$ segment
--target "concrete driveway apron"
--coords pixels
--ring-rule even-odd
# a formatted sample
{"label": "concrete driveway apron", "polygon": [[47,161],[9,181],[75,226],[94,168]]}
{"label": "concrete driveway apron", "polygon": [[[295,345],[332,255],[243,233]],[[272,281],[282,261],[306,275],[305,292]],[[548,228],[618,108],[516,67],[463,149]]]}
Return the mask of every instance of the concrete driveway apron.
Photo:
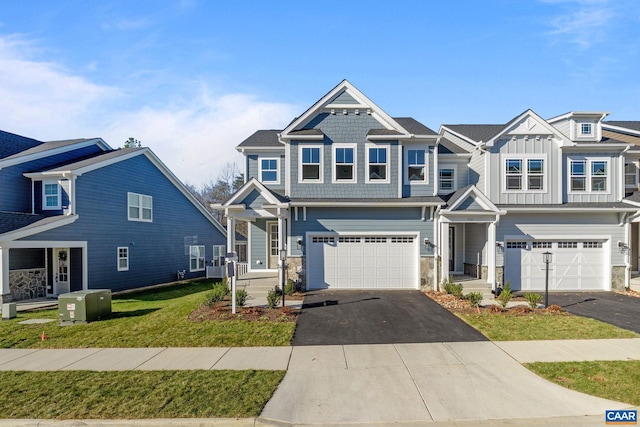
{"label": "concrete driveway apron", "polygon": [[419,291],[415,290],[329,290],[309,292],[305,297],[301,313],[298,318],[295,335],[292,341],[292,346],[311,345],[393,344],[398,343],[459,342],[487,340],[484,336]]}

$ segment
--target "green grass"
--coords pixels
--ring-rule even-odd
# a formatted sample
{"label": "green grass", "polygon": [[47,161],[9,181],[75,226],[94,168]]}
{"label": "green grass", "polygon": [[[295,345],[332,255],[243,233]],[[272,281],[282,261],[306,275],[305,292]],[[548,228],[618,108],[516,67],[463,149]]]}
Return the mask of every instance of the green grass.
{"label": "green grass", "polygon": [[[38,325],[19,325],[19,321],[32,318],[58,318],[58,309],[19,313],[17,319],[0,322],[0,348],[72,348],[95,347],[206,347],[271,346],[289,345],[295,328],[295,322],[252,322],[237,320],[192,322],[186,317],[205,300],[207,292],[212,289],[212,281],[199,281],[167,288],[126,295],[114,298],[112,306],[113,314],[111,319],[85,324],[70,326],[59,326],[57,321]],[[48,339],[41,341],[41,335],[44,330]]]}
{"label": "green grass", "polygon": [[154,371],[146,372],[130,371],[108,372],[72,371],[42,372],[0,372],[0,418],[91,419],[189,418],[257,417],[284,376],[284,371],[197,371]]}
{"label": "green grass", "polygon": [[640,407],[640,361],[633,361],[610,361],[576,362],[533,363],[525,364],[527,368],[546,379],[573,390],[603,398],[631,404]]}
{"label": "green grass", "polygon": [[636,333],[607,324],[593,319],[570,315],[537,314],[533,315],[514,315],[484,313],[480,314],[458,314],[462,319],[493,341],[532,340],[586,339],[621,338],[636,338],[640,336]]}

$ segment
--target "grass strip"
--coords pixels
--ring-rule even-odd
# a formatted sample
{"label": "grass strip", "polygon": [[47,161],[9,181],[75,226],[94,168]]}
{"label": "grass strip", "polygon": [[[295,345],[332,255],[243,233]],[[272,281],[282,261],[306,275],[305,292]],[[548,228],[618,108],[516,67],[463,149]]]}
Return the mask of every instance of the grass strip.
{"label": "grass strip", "polygon": [[640,407],[640,361],[600,361],[578,362],[561,362],[545,363],[539,362],[524,365],[538,375],[548,380],[573,390],[603,398],[626,403]]}
{"label": "grass strip", "polygon": [[106,372],[80,371],[32,372],[0,372],[0,418],[89,419],[197,418],[225,418],[258,416],[284,376],[285,371],[217,371],[196,370],[192,371],[128,371]]}
{"label": "grass strip", "polygon": [[635,338],[640,337],[636,333],[593,319],[567,314],[558,315],[549,313],[530,315],[514,315],[487,313],[480,314],[456,314],[462,319],[493,341],[548,340],[575,339]]}
{"label": "grass strip", "polygon": [[[200,281],[166,288],[115,297],[112,304],[113,318],[96,322],[63,327],[58,325],[58,309],[19,313],[17,318],[0,323],[0,348],[33,348],[136,347],[231,347],[254,346],[280,346],[289,345],[295,328],[295,322],[251,322],[244,320],[232,320],[193,322],[186,317],[206,299],[206,295],[212,288],[213,281]],[[17,322],[37,318],[57,319],[50,323],[34,325],[22,325]],[[42,341],[41,336],[44,331],[47,339]]]}

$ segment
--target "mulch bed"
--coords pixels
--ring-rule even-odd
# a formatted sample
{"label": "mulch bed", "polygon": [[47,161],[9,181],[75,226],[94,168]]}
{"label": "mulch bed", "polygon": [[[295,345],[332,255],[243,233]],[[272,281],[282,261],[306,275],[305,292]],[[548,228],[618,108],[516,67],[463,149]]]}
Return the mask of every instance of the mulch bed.
{"label": "mulch bed", "polygon": [[[526,305],[521,305],[509,308],[503,308],[500,306],[493,305],[486,307],[472,307],[468,300],[459,298],[453,295],[441,292],[432,291],[425,291],[426,295],[445,308],[453,313],[460,314],[476,314],[480,313],[505,314],[516,316],[521,316],[535,314],[539,314],[570,315],[570,313],[564,311],[557,305],[552,305],[547,308],[539,308],[533,309]],[[519,300],[515,298],[513,300]]]}
{"label": "mulch bed", "polygon": [[300,312],[299,309],[288,307],[281,307],[272,309],[260,307],[236,307],[236,314],[233,314],[230,301],[220,301],[210,306],[206,304],[201,305],[188,316],[189,320],[199,322],[214,320],[242,320],[256,322],[295,322]]}
{"label": "mulch bed", "polygon": [[627,289],[623,290],[614,290],[616,293],[628,296],[640,298],[640,292],[636,291],[632,289]]}

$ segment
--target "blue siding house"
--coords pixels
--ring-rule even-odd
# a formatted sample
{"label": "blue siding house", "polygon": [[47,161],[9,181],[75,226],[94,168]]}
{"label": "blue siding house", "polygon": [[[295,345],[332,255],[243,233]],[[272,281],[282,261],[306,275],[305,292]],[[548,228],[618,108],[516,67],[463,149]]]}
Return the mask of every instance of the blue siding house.
{"label": "blue siding house", "polygon": [[552,254],[550,285],[552,290],[608,290],[629,286],[631,274],[638,272],[640,251],[638,173],[640,162],[640,122],[607,122],[604,112],[572,112],[546,120],[530,109],[503,124],[466,124],[442,125],[438,133],[409,117],[392,117],[345,79],[282,130],[258,130],[236,147],[245,156],[245,185],[217,209],[222,209],[230,222],[248,222],[248,271],[281,271],[284,264],[289,277],[302,280],[307,289],[436,287],[452,273],[478,277],[494,288],[508,281],[514,290],[544,290],[544,253]]}
{"label": "blue siding house", "polygon": [[206,267],[221,264],[227,232],[155,155],[149,148],[111,149],[101,138],[43,142],[0,131],[0,183],[4,191],[0,203],[0,254],[2,301],[7,301],[45,297],[81,289],[104,288],[119,291],[175,281],[181,271],[186,279],[204,276]]}

